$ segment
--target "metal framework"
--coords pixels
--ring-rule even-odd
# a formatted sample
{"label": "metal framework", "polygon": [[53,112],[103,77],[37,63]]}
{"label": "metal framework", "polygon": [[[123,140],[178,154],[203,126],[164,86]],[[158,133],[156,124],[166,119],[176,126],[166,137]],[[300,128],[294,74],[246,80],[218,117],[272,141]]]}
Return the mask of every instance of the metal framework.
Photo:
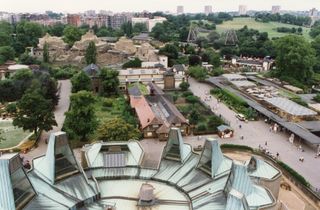
{"label": "metal framework", "polygon": [[231,46],[235,46],[238,42],[237,34],[236,34],[235,30],[228,30],[226,33],[225,41],[225,45]]}

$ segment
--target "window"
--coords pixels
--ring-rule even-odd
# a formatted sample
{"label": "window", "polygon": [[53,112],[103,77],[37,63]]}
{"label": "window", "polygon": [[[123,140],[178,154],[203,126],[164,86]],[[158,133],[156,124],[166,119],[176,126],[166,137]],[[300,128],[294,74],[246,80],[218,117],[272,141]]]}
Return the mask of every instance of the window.
{"label": "window", "polygon": [[14,196],[16,209],[22,209],[35,195],[35,193],[31,185],[24,172],[22,168],[20,168],[11,174],[11,181],[12,183]]}
{"label": "window", "polygon": [[154,136],[153,135],[153,133],[151,132],[147,132],[147,136],[150,137]]}

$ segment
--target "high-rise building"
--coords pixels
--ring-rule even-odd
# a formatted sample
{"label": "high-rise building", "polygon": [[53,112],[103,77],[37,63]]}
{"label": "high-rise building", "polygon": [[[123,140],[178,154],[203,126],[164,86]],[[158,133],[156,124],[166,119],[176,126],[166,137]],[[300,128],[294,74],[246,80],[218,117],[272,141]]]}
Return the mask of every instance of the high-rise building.
{"label": "high-rise building", "polygon": [[179,15],[184,13],[184,6],[180,6],[182,5],[178,6],[177,7],[177,14]]}
{"label": "high-rise building", "polygon": [[204,8],[204,12],[207,16],[208,15],[212,13],[212,6],[210,5],[206,5]]}
{"label": "high-rise building", "polygon": [[108,27],[115,29],[117,29],[121,28],[121,26],[129,20],[127,15],[121,14],[115,14],[113,15],[108,17],[107,26]]}
{"label": "high-rise building", "polygon": [[247,13],[247,6],[245,5],[239,5],[239,15],[246,15]]}
{"label": "high-rise building", "polygon": [[85,16],[95,17],[94,16],[96,15],[95,10],[88,10],[84,12]]}
{"label": "high-rise building", "polygon": [[309,16],[312,17],[318,17],[318,10],[316,8],[312,8],[309,12]]}
{"label": "high-rise building", "polygon": [[274,14],[280,13],[280,11],[281,7],[279,5],[276,5],[272,6],[272,8],[271,13]]}
{"label": "high-rise building", "polygon": [[67,17],[67,23],[70,25],[77,26],[77,27],[81,25],[81,16],[77,14],[68,14]]}

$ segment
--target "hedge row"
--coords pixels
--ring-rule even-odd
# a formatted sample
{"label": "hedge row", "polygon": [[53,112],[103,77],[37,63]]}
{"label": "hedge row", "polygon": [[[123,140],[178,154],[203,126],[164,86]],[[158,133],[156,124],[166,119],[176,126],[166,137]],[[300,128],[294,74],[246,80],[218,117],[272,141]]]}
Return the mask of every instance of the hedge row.
{"label": "hedge row", "polygon": [[281,161],[277,161],[278,164],[284,169],[292,176],[302,184],[307,187],[311,186],[310,185],[310,183],[306,181],[306,179],[301,175],[289,166]]}
{"label": "hedge row", "polygon": [[241,150],[245,150],[249,151],[254,152],[254,149],[248,146],[244,145],[227,144],[226,144],[222,144],[220,147],[222,148],[220,149],[234,149]]}

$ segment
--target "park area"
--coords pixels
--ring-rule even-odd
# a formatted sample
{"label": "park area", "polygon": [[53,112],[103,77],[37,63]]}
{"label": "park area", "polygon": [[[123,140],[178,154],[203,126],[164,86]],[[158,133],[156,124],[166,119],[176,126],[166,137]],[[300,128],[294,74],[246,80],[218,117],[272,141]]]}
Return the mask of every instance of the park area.
{"label": "park area", "polygon": [[17,146],[21,141],[27,138],[32,135],[32,133],[28,131],[25,131],[25,132],[20,128],[15,127],[12,125],[12,121],[7,120],[3,120],[1,121],[0,122],[0,129],[2,130],[0,144],[0,150]]}
{"label": "park area", "polygon": [[[248,26],[248,28],[254,29],[259,31],[260,32],[267,32],[270,38],[278,37],[282,37],[288,35],[288,33],[283,33],[277,32],[277,28],[283,27],[290,28],[296,28],[300,27],[295,25],[276,22],[267,22],[267,23],[255,21],[255,19],[254,18],[246,17],[240,18],[235,18],[231,21],[226,21],[222,23],[224,24],[217,25],[216,28],[217,32],[222,33],[228,30],[232,29],[237,30],[243,28],[244,26]],[[302,33],[304,37],[308,40],[311,40],[311,37],[309,36],[310,28],[302,27],[303,31]]]}

